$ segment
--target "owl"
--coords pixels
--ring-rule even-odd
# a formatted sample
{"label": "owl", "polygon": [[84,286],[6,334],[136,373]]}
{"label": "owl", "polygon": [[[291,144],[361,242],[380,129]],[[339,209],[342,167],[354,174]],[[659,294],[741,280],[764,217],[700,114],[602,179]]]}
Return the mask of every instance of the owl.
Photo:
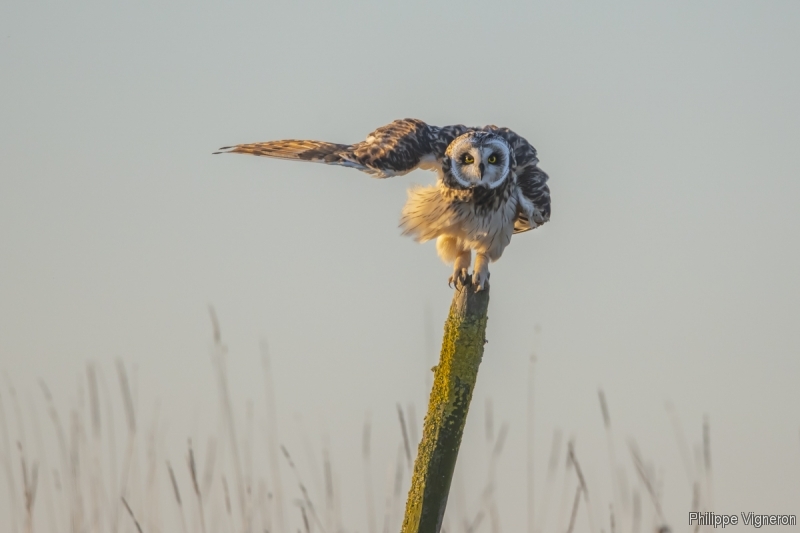
{"label": "owl", "polygon": [[[501,257],[513,234],[531,230],[549,221],[551,209],[548,175],[538,167],[537,152],[529,142],[509,129],[491,126],[473,128],[460,125],[437,127],[416,119],[401,119],[379,128],[367,136],[364,141],[349,145],[309,140],[283,140],[223,147],[218,153],[237,153],[300,161],[315,162],[354,168],[380,179],[404,175],[416,169],[434,170],[437,174],[436,185],[411,187],[399,222],[403,232],[420,243],[435,239],[438,254],[445,263],[454,265],[448,282],[457,286],[470,282],[478,291],[486,289],[489,276],[488,265]],[[473,273],[469,273],[473,250],[475,254]]]}

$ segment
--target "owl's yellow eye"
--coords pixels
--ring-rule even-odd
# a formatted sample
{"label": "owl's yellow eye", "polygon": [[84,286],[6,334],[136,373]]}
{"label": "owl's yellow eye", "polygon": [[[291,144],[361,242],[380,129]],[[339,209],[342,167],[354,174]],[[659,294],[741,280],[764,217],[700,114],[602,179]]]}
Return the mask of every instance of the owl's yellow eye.
{"label": "owl's yellow eye", "polygon": [[490,164],[495,164],[498,162],[498,158],[494,153],[487,158],[487,162]]}
{"label": "owl's yellow eye", "polygon": [[466,154],[463,159],[463,162],[467,164],[471,164],[474,163],[474,159],[472,155]]}

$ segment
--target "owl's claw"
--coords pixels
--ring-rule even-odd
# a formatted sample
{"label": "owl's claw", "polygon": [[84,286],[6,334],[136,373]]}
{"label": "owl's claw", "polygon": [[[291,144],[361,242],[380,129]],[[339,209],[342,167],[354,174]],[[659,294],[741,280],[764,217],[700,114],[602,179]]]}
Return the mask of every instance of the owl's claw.
{"label": "owl's claw", "polygon": [[480,271],[477,270],[473,273],[472,282],[475,287],[475,291],[478,292],[485,289],[489,279],[489,274],[488,270],[484,270]]}
{"label": "owl's claw", "polygon": [[451,275],[448,280],[448,285],[451,289],[455,285],[455,288],[463,287],[466,283],[468,278],[467,268],[463,268],[456,272]]}

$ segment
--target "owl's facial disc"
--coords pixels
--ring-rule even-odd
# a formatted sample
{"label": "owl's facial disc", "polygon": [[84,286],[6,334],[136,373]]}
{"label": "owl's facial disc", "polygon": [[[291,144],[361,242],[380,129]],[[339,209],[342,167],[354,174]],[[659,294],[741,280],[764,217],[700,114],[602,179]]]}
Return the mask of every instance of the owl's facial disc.
{"label": "owl's facial disc", "polygon": [[482,186],[492,189],[504,182],[508,175],[509,171],[510,150],[507,143],[501,138],[492,134],[481,132],[473,132],[458,138],[451,144],[450,149],[452,161],[451,172],[456,181],[464,187],[471,188],[478,186]]}

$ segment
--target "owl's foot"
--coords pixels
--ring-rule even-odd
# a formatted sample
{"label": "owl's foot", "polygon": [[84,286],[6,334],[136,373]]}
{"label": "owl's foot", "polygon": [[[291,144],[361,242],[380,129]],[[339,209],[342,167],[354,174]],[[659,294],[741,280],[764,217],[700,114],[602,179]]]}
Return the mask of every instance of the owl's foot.
{"label": "owl's foot", "polygon": [[452,275],[448,278],[448,286],[452,288],[455,284],[455,288],[463,287],[467,282],[469,278],[469,275],[466,268],[462,268],[454,271]]}
{"label": "owl's foot", "polygon": [[[468,270],[471,262],[471,250],[461,250],[455,258],[453,268],[453,273],[449,279],[449,286],[453,285],[457,288],[465,286],[469,278]],[[437,241],[437,246],[439,245],[439,241]]]}
{"label": "owl's foot", "polygon": [[472,283],[475,287],[476,292],[486,289],[490,274],[488,268],[489,260],[487,256],[479,252],[476,256],[475,265],[472,278]]}
{"label": "owl's foot", "polygon": [[488,286],[488,282],[490,277],[488,270],[483,272],[477,271],[474,272],[472,278],[472,283],[475,287],[476,292],[483,290]]}

